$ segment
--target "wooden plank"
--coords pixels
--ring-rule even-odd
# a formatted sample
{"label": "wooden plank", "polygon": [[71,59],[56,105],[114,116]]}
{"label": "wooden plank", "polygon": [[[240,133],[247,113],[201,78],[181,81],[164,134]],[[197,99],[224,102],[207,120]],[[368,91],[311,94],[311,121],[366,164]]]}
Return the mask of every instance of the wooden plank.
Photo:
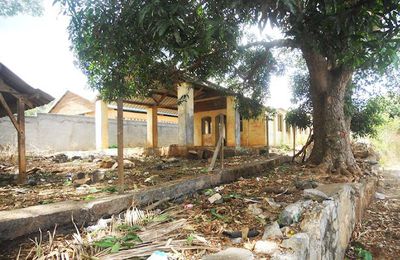
{"label": "wooden plank", "polygon": [[224,135],[223,131],[225,122],[224,119],[224,115],[222,114],[218,117],[220,117],[219,122],[220,120],[219,129],[219,134],[222,138],[221,145],[221,152],[220,156],[221,162],[221,169],[225,168],[224,167]]}
{"label": "wooden plank", "polygon": [[220,148],[223,140],[222,141],[223,137],[224,136],[220,136],[216,147],[213,155],[212,160],[208,169],[209,172],[212,171],[215,165],[216,161],[219,151]]}
{"label": "wooden plank", "polygon": [[[127,100],[123,100],[124,103],[136,105],[145,106],[149,107],[154,106],[154,103],[150,103],[137,101]],[[160,105],[157,107],[161,108],[175,110],[177,110],[177,106],[170,106]]]}
{"label": "wooden plank", "polygon": [[23,100],[22,99],[18,99],[18,109],[17,113],[18,115],[18,119],[17,117],[19,127],[18,136],[18,156],[19,172],[18,181],[20,184],[24,184],[27,182],[26,169],[26,157],[25,136],[25,105]]}
{"label": "wooden plank", "polygon": [[219,99],[204,101],[195,103],[194,112],[199,112],[215,110],[224,109],[226,108],[227,102],[225,97],[219,97]]}
{"label": "wooden plank", "polygon": [[[25,104],[27,105],[31,108],[35,107],[34,106],[29,100],[29,98],[25,95],[18,92],[14,89],[9,86],[1,79],[0,80],[0,92],[3,92],[8,93],[12,95],[17,99],[23,99]],[[35,94],[31,96],[34,97],[35,95]]]}
{"label": "wooden plank", "polygon": [[124,164],[123,162],[124,158],[123,151],[124,147],[123,136],[123,103],[122,99],[118,99],[117,102],[117,136],[118,168],[118,180],[119,188],[118,186],[119,193],[123,193],[124,191],[125,182],[124,175]]}
{"label": "wooden plank", "polygon": [[20,128],[12,112],[4,98],[2,94],[0,92],[0,104],[2,105],[11,121],[14,126],[18,132],[20,132]]}
{"label": "wooden plank", "polygon": [[219,96],[215,96],[213,97],[204,98],[200,99],[194,100],[195,103],[208,101],[215,100],[219,100],[224,97]]}

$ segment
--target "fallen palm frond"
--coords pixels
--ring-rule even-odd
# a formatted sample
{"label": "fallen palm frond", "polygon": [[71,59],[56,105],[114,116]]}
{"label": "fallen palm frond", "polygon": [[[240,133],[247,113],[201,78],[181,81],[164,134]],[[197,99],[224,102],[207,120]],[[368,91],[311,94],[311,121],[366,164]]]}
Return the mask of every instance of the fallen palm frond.
{"label": "fallen palm frond", "polygon": [[188,246],[186,240],[174,240],[170,241],[166,241],[170,243],[165,243],[165,241],[155,241],[148,244],[139,245],[131,249],[122,251],[115,254],[99,257],[103,260],[122,259],[130,259],[134,257],[144,257],[152,254],[152,252],[159,250],[169,252],[187,250],[199,250],[218,251],[218,248],[215,248],[202,244]]}
{"label": "fallen palm frond", "polygon": [[160,250],[171,252],[176,255],[177,252],[184,250],[208,250],[215,251],[207,245],[207,241],[195,236],[195,240],[188,244],[187,240],[178,235],[183,228],[187,225],[186,219],[172,220],[172,217],[167,213],[159,213],[155,211],[143,211],[136,208],[131,208],[118,216],[107,219],[100,219],[97,224],[88,227],[81,232],[74,223],[76,230],[71,239],[56,240],[56,228],[52,233],[48,232],[49,241],[44,243],[41,231],[39,238],[32,240],[34,245],[29,253],[27,258],[36,260],[49,259],[59,259],[63,260],[74,259],[124,259],[132,257],[140,257],[151,255],[153,251]]}

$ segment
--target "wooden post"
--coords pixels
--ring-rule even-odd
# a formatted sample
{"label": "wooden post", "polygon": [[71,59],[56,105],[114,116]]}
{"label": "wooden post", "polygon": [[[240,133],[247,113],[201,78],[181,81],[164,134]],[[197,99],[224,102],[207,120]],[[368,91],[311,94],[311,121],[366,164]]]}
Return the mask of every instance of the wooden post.
{"label": "wooden post", "polygon": [[118,186],[119,193],[123,193],[124,189],[125,182],[124,179],[124,162],[123,164],[124,158],[123,151],[124,147],[123,136],[123,102],[121,98],[120,97],[117,101],[117,144],[118,150],[117,148],[118,154],[118,180],[119,188]]}
{"label": "wooden post", "polygon": [[270,145],[269,136],[269,117],[268,115],[264,118],[266,118],[266,142],[267,156],[269,156]]}
{"label": "wooden post", "polygon": [[24,184],[27,182],[26,169],[26,156],[25,135],[25,116],[24,114],[25,110],[25,106],[24,101],[20,98],[19,100],[18,98],[17,111],[17,119],[19,128],[18,135],[18,154],[19,172],[18,181],[20,184]]}
{"label": "wooden post", "polygon": [[220,156],[221,162],[221,169],[225,168],[224,167],[224,140],[225,140],[223,136],[224,136],[223,130],[224,118],[224,117],[221,113],[220,117],[219,122],[220,120],[219,129],[219,134],[221,138],[221,152]]}
{"label": "wooden post", "polygon": [[296,128],[297,127],[293,126],[293,161],[296,153]]}
{"label": "wooden post", "polygon": [[158,147],[158,133],[157,110],[157,106],[153,106],[148,108],[147,109],[147,147],[151,148],[155,148]]}

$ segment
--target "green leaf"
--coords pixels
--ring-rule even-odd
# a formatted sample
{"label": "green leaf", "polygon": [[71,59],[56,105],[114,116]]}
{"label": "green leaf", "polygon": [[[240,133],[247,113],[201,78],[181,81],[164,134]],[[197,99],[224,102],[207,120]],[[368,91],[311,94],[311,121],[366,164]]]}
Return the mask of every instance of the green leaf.
{"label": "green leaf", "polygon": [[115,253],[119,252],[121,244],[120,246],[120,242],[119,244],[118,242],[114,244],[111,248],[111,253]]}
{"label": "green leaf", "polygon": [[109,248],[115,246],[113,245],[117,243],[117,238],[114,236],[108,236],[98,241],[94,242],[94,245],[101,248]]}
{"label": "green leaf", "polygon": [[138,235],[134,233],[129,233],[123,237],[122,240],[122,241],[126,242],[129,241],[133,241],[142,242],[142,241]]}
{"label": "green leaf", "polygon": [[226,218],[226,217],[218,213],[217,213],[215,208],[212,208],[210,211],[212,216],[213,216],[218,219],[223,220],[227,219]]}

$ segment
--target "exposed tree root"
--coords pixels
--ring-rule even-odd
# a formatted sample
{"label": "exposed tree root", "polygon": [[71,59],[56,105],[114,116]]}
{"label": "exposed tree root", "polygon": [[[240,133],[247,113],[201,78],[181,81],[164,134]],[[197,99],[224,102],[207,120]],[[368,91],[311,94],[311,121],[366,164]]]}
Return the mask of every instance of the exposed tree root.
{"label": "exposed tree root", "polygon": [[302,155],[302,163],[304,163],[306,159],[307,152],[307,148],[313,143],[314,139],[314,135],[312,134],[312,130],[311,130],[306,143],[299,152],[296,153],[292,158],[292,162],[294,162],[297,157],[301,155]]}

